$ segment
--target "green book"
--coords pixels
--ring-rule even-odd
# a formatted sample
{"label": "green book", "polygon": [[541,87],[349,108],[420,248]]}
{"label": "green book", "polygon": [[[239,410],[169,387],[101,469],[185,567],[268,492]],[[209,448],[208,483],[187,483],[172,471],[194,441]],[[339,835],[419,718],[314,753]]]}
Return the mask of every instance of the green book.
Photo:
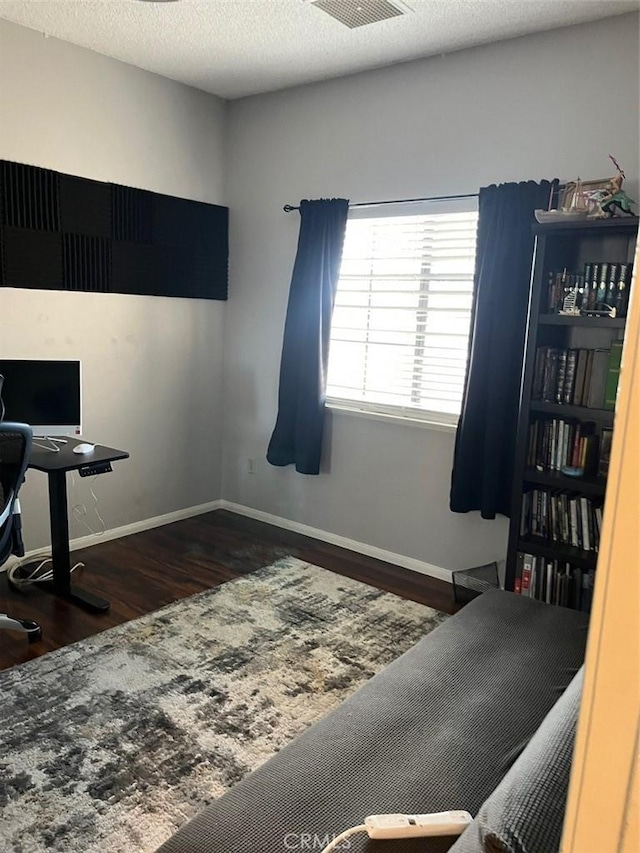
{"label": "green book", "polygon": [[621,340],[612,342],[609,356],[605,388],[604,409],[613,411],[615,407],[622,354],[623,344]]}
{"label": "green book", "polygon": [[[585,385],[585,390],[587,394],[586,405],[590,408],[602,409],[604,404],[605,392],[605,387],[607,376],[610,353],[610,350],[600,349],[595,349],[593,353],[592,366],[590,378],[588,387]],[[585,401],[583,396],[583,406]]]}
{"label": "green book", "polygon": [[610,263],[603,263],[600,267],[600,278],[596,294],[596,308],[599,309],[606,304],[606,297],[608,288],[609,276],[609,271]]}

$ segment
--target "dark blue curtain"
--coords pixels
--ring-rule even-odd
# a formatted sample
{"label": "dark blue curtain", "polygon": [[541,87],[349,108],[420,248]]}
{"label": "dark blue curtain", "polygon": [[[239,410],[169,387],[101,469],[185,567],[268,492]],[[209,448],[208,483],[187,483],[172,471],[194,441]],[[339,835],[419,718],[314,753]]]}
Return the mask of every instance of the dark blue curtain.
{"label": "dark blue curtain", "polygon": [[465,391],[456,438],[449,507],[455,512],[480,511],[483,518],[492,519],[499,513],[509,517],[519,404],[520,385],[528,307],[534,239],[532,231],[535,209],[548,209],[552,191],[557,189],[557,181],[529,182],[488,186],[480,190],[475,279],[475,294]]}
{"label": "dark blue curtain", "polygon": [[267,460],[278,467],[293,464],[298,472],[306,474],[319,474],[325,402],[325,393],[331,318],[340,268],[348,210],[348,201],[344,199],[304,200],[300,203],[300,229],[297,251],[290,288],[281,359],[278,410],[277,419],[267,453]]}

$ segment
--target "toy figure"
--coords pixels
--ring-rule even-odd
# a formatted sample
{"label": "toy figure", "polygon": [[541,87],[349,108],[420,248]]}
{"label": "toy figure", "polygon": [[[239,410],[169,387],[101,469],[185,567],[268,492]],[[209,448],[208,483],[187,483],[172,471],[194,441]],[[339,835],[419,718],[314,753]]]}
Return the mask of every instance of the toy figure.
{"label": "toy figure", "polygon": [[609,155],[619,174],[609,180],[606,189],[606,194],[598,201],[598,209],[594,218],[605,218],[615,216],[616,213],[633,215],[630,205],[635,204],[622,188],[623,181],[626,176],[613,156]]}

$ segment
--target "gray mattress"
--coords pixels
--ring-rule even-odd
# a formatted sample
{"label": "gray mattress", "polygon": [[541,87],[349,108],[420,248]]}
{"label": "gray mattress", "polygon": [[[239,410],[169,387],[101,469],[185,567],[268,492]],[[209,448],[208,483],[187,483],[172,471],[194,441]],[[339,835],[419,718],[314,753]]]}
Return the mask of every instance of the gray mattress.
{"label": "gray mattress", "polygon": [[[294,850],[322,850],[323,842],[375,812],[421,813],[464,808],[474,814],[512,765],[583,662],[588,622],[585,614],[542,604],[507,592],[491,591],[474,600],[363,686],[357,693],[189,822],[160,848],[161,853],[278,853]],[[398,842],[373,842],[360,835],[339,849],[360,853],[437,853],[447,850],[455,839],[420,839]]]}

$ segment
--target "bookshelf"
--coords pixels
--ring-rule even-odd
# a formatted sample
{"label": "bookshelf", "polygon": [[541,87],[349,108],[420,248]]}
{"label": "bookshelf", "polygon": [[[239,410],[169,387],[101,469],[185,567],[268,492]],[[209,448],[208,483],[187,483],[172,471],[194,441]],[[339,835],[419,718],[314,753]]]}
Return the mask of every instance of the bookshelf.
{"label": "bookshelf", "polygon": [[[547,602],[589,611],[597,561],[599,534],[606,491],[606,454],[615,424],[614,406],[616,365],[625,331],[625,318],[638,225],[638,217],[534,225],[535,244],[518,422],[506,571],[506,588]],[[572,290],[576,293],[579,307],[590,308],[617,297],[617,317],[560,314],[564,297]]]}

